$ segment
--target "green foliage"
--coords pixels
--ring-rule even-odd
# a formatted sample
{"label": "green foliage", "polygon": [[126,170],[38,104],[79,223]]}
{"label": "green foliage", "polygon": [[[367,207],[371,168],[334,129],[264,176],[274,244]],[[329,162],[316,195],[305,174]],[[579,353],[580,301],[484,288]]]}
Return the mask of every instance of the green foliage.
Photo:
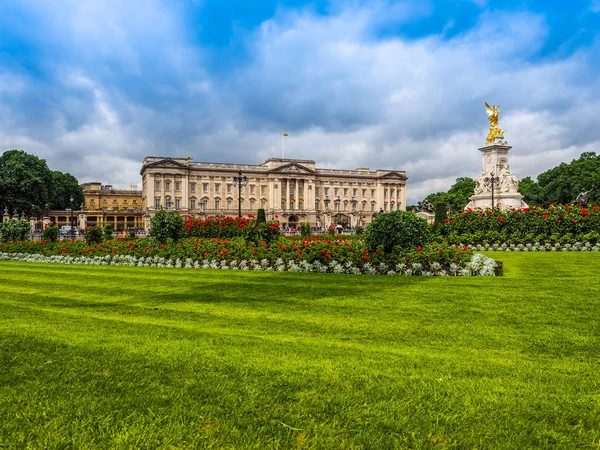
{"label": "green foliage", "polygon": [[364,229],[361,225],[357,225],[355,228],[355,233],[358,234],[362,234],[364,233]]}
{"label": "green foliage", "polygon": [[301,236],[307,237],[311,235],[311,227],[309,223],[302,223],[300,228]]}
{"label": "green foliage", "polygon": [[28,215],[41,215],[50,199],[52,183],[52,174],[45,161],[27,153],[21,150],[9,150],[0,156],[0,211],[7,207],[10,213],[15,211]]}
{"label": "green foliage", "polygon": [[204,219],[197,219],[189,218],[185,220],[183,227],[185,237],[214,238],[229,238],[241,236],[247,236],[251,241],[255,239],[254,221],[243,217],[219,216],[217,217],[211,217]]}
{"label": "green foliage", "polygon": [[519,192],[524,196],[523,200],[530,206],[536,205],[540,205],[544,202],[544,198],[541,187],[529,176],[522,179],[519,184]]}
{"label": "green foliage", "polygon": [[266,216],[265,211],[263,208],[259,208],[261,209],[258,209],[256,221],[257,224],[266,222]]}
{"label": "green foliage", "polygon": [[516,244],[531,242],[598,242],[594,237],[600,229],[600,207],[583,208],[578,206],[552,204],[546,208],[536,207],[514,210],[509,210],[497,208],[482,210],[452,211],[448,217],[433,227],[437,239],[442,239],[457,243],[512,243]]}
{"label": "green foliage", "polygon": [[434,205],[435,211],[435,219],[434,219],[436,224],[439,223],[443,222],[443,220],[447,218],[448,214],[448,207],[446,203],[440,202],[441,203],[437,203]]}
{"label": "green foliage", "polygon": [[426,220],[418,217],[413,212],[396,211],[386,213],[381,213],[374,217],[365,234],[365,242],[367,249],[371,250],[380,249],[385,253],[389,253],[395,249],[409,249],[426,243],[430,235],[429,228]]}
{"label": "green foliage", "polygon": [[600,156],[593,152],[587,152],[581,154],[580,158],[569,163],[561,163],[560,165],[540,174],[537,179],[537,183],[539,187],[540,195],[539,200],[547,204],[555,202],[561,204],[565,204],[574,202],[581,191],[590,191],[589,204],[600,203]]}
{"label": "green foliage", "polygon": [[31,230],[31,226],[29,222],[24,220],[9,220],[4,222],[0,222],[0,242],[5,242],[13,240],[17,241],[21,241],[26,239],[28,234]]}
{"label": "green foliage", "polygon": [[434,205],[437,203],[446,203],[450,209],[463,209],[469,201],[469,199],[474,193],[476,181],[468,177],[460,177],[462,178],[457,178],[455,184],[453,184],[447,192],[439,192],[432,194],[430,194],[424,199]]}
{"label": "green foliage", "polygon": [[43,237],[45,241],[52,242],[57,240],[58,234],[58,227],[56,226],[47,226],[43,231]]}
{"label": "green foliage", "polygon": [[98,243],[102,242],[103,238],[103,231],[100,227],[96,226],[91,226],[86,229],[85,228],[84,235],[85,241],[88,243]]}
{"label": "green foliage", "polygon": [[253,242],[264,241],[268,245],[277,240],[281,235],[280,224],[278,220],[267,221],[267,222],[253,225],[256,231],[255,241]]}
{"label": "green foliage", "polygon": [[[63,210],[71,208],[75,209],[79,209],[84,202],[84,198],[83,191],[77,179],[69,173],[63,173],[59,171],[52,171],[52,186],[50,196],[49,205],[50,209]],[[69,202],[71,197],[73,197],[73,203]]]}
{"label": "green foliage", "polygon": [[151,223],[150,236],[152,237],[157,241],[163,243],[167,242],[167,239],[172,239],[175,241],[179,240],[183,235],[184,221],[182,217],[174,211],[169,211],[159,210],[152,219]]}
{"label": "green foliage", "polygon": [[105,240],[109,240],[113,238],[113,224],[111,223],[106,223],[103,228],[103,239]]}

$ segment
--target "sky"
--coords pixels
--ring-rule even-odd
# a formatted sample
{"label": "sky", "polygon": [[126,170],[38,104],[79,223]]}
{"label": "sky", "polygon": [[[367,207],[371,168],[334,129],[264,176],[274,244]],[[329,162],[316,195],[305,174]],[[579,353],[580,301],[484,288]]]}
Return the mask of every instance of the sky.
{"label": "sky", "polygon": [[362,167],[407,171],[407,204],[415,204],[429,193],[448,189],[458,177],[477,177],[482,169],[480,152],[489,128],[484,102],[501,106],[500,125],[511,148],[509,155],[510,168],[518,178],[533,177],[588,150],[600,153],[600,0],[414,0],[399,1],[293,0],[1,0],[0,5],[0,150],[20,149],[46,160],[51,169],[73,174],[82,182],[97,181],[123,188],[142,182],[139,172],[145,156],[191,157],[196,161],[254,164],[282,155],[282,129],[287,133],[284,157],[315,160],[320,168],[352,169]]}

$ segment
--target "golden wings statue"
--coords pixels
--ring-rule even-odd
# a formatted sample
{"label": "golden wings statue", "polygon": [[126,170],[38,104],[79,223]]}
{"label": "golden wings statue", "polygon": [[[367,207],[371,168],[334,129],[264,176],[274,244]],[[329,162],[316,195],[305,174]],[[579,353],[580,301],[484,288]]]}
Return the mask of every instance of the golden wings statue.
{"label": "golden wings statue", "polygon": [[498,127],[498,119],[500,114],[500,110],[499,106],[494,105],[492,108],[486,101],[485,105],[488,116],[488,119],[490,123],[490,129],[488,135],[486,139],[487,142],[494,142],[496,137],[504,137],[504,131]]}

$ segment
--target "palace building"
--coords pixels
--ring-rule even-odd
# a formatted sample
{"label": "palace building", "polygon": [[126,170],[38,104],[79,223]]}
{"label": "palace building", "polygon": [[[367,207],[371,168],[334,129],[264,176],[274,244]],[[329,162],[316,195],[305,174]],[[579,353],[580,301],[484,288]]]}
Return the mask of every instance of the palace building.
{"label": "palace building", "polygon": [[[242,216],[255,215],[259,208],[264,209],[269,220],[277,216],[284,226],[296,227],[305,222],[320,228],[332,224],[347,226],[366,225],[378,211],[406,210],[406,176],[404,171],[359,169],[353,170],[326,169],[316,168],[316,161],[274,158],[269,159],[258,165],[245,165],[199,162],[194,162],[192,158],[146,157],[141,168],[142,184],[142,204],[145,228],[149,228],[150,221],[157,210],[164,209],[174,210],[183,216],[199,218],[222,215],[236,216],[240,208]],[[234,178],[242,178],[242,183],[237,183]]]}

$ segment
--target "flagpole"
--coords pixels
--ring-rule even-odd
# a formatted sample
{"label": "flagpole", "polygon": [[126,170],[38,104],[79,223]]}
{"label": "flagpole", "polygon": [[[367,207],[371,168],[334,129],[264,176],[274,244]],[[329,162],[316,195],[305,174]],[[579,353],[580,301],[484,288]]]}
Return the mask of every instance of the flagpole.
{"label": "flagpole", "polygon": [[282,159],[285,159],[285,133],[282,129]]}

